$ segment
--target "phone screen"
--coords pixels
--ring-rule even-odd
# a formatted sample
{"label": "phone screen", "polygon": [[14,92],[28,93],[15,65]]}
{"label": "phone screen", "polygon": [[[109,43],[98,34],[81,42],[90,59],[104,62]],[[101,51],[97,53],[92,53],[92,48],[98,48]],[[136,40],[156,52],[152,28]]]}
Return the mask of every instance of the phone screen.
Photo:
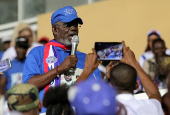
{"label": "phone screen", "polygon": [[98,57],[98,60],[121,60],[123,56],[123,49],[122,49],[123,47],[121,42],[95,42],[95,49],[97,53]]}
{"label": "phone screen", "polygon": [[0,61],[0,73],[1,73],[11,68],[11,64],[10,59],[6,59],[2,61]]}

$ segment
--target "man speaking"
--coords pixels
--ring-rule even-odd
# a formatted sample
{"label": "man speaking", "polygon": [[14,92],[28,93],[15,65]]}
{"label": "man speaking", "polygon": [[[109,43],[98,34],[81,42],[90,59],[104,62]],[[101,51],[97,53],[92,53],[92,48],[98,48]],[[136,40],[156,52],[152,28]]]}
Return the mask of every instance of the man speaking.
{"label": "man speaking", "polygon": [[[54,87],[71,81],[65,80],[64,75],[71,75],[71,78],[72,82],[70,83],[75,83],[76,79],[77,80],[76,76],[80,76],[83,70],[85,66],[85,60],[86,54],[76,51],[76,55],[70,55],[71,53],[71,42],[72,38],[74,35],[78,35],[78,32],[79,24],[83,24],[83,23],[82,19],[77,16],[77,12],[74,8],[70,6],[66,6],[54,12],[51,17],[52,32],[53,32],[54,39],[52,40],[44,46],[40,46],[35,48],[28,54],[25,65],[23,75],[23,82],[25,83],[29,83],[34,85],[37,86],[40,91],[39,95],[41,102],[43,99],[43,97],[46,90],[50,87]],[[91,79],[102,80],[102,78],[99,70],[97,68],[89,77],[88,79]],[[47,110],[43,107],[41,112],[45,112]],[[74,68],[74,71],[72,72],[69,71],[70,68]],[[78,78],[81,79],[80,77]],[[69,84],[72,85],[74,84]]]}

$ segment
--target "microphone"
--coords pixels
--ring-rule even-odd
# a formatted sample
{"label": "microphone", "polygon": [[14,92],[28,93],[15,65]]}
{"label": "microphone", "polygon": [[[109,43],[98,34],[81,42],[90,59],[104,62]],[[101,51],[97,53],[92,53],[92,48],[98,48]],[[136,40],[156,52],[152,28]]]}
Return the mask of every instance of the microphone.
{"label": "microphone", "polygon": [[76,35],[75,34],[72,38],[71,42],[72,46],[71,55],[75,55],[76,53],[77,47],[79,43],[79,37]]}
{"label": "microphone", "polygon": [[[76,55],[77,45],[78,47],[79,41],[79,37],[76,35],[75,34],[72,38],[71,43],[72,44],[71,55]],[[75,69],[71,68],[70,67],[69,72],[74,72],[74,70]]]}

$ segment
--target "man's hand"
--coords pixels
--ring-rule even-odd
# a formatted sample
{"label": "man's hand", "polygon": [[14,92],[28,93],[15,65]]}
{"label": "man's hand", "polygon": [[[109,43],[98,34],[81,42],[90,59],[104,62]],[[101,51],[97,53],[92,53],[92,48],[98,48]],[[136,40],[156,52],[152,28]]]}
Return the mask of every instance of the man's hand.
{"label": "man's hand", "polygon": [[[0,95],[5,95],[5,89],[7,82],[7,78],[5,77],[0,77]],[[3,75],[3,73],[0,73],[0,75]]]}
{"label": "man's hand", "polygon": [[132,66],[132,67],[136,67],[134,66],[138,63],[133,52],[132,52],[128,46],[127,48],[124,41],[122,41],[123,49],[123,57],[120,61],[120,62],[125,63]]}
{"label": "man's hand", "polygon": [[131,51],[129,47],[126,47],[125,43],[123,42],[125,41],[122,42],[123,46],[123,57],[120,61],[120,62],[125,63],[135,68],[137,72],[137,74],[144,88],[146,93],[150,99],[152,98],[157,99],[161,104],[161,96],[157,88],[150,78],[149,77],[144,71],[139,64],[136,59],[133,52]]}
{"label": "man's hand", "polygon": [[106,78],[109,79],[110,79],[110,73],[113,67],[119,63],[119,61],[111,61],[106,67]]}
{"label": "man's hand", "polygon": [[0,76],[4,74],[2,73],[0,73]]}
{"label": "man's hand", "polygon": [[89,71],[91,73],[95,70],[96,70],[100,62],[101,61],[97,60],[97,54],[94,48],[92,49],[93,53],[90,53],[86,55],[85,64],[85,65],[84,69]]}
{"label": "man's hand", "polygon": [[94,48],[92,49],[93,53],[90,53],[86,55],[85,64],[84,70],[83,71],[79,78],[76,80],[75,84],[76,84],[81,81],[86,80],[87,80],[90,75],[91,74],[92,74],[94,70],[96,70],[100,62],[101,61],[97,60],[97,54]]}
{"label": "man's hand", "polygon": [[76,63],[77,65],[78,60],[76,56],[77,55],[70,55],[66,57],[62,64],[59,65],[58,70],[58,71],[62,71],[59,73],[63,73],[62,72],[67,70],[71,68],[76,68]]}

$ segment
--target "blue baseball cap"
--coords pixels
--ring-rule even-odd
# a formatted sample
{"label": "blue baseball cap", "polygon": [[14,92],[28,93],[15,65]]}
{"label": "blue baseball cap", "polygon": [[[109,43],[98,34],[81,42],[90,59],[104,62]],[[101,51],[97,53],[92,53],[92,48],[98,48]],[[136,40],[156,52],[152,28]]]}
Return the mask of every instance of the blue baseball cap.
{"label": "blue baseball cap", "polygon": [[74,108],[75,106],[75,111],[76,115],[87,115],[91,114],[100,115],[115,115],[116,113],[116,111],[117,103],[115,98],[117,93],[116,92],[115,88],[108,86],[110,85],[102,81],[90,80],[85,81],[81,82],[75,86],[71,87],[68,92],[68,97],[69,101]]}
{"label": "blue baseball cap", "polygon": [[62,8],[61,8],[57,10],[52,14],[51,19],[51,25],[52,25],[57,22],[60,21],[67,23],[72,21],[76,19],[77,19],[79,24],[83,24],[83,23],[82,19],[77,16],[77,13],[75,9],[71,6],[67,6]]}

